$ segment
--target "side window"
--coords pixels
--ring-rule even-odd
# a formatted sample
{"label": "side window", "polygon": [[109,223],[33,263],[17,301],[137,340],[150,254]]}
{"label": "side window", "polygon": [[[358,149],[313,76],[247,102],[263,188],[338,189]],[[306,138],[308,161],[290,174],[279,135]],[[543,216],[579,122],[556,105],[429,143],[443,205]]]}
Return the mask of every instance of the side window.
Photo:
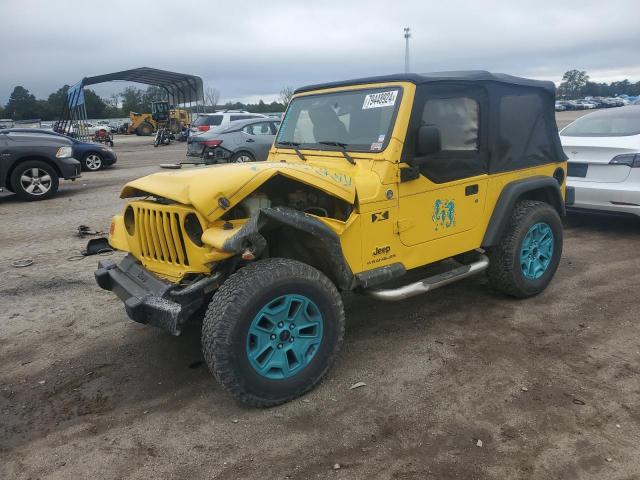
{"label": "side window", "polygon": [[222,118],[224,118],[220,115],[210,115],[206,120],[206,124],[216,126],[220,125],[222,122]]}
{"label": "side window", "polygon": [[281,122],[279,121],[277,122],[270,122],[270,126],[272,130],[273,135],[276,135]]}
{"label": "side window", "polygon": [[442,147],[442,151],[479,151],[479,105],[476,100],[466,97],[458,97],[456,98],[440,98],[427,100],[423,111],[422,119],[426,124],[437,126],[440,131]]}
{"label": "side window", "polygon": [[252,135],[273,135],[273,134],[268,122],[263,122],[259,123],[255,123],[250,125],[245,126],[242,130],[245,133]]}
{"label": "side window", "polygon": [[500,157],[493,166],[497,171],[503,171],[525,166],[538,165],[555,161],[550,153],[555,150],[549,132],[556,129],[548,124],[546,117],[541,113],[545,111],[542,96],[535,94],[522,94],[520,95],[506,95],[500,100],[499,121]]}

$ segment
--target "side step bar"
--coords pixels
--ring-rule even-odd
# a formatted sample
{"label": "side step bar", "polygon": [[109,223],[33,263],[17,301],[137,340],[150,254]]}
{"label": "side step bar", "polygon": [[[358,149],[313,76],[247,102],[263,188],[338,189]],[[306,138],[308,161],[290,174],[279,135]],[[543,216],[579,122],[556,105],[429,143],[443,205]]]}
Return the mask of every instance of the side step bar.
{"label": "side step bar", "polygon": [[485,255],[481,255],[478,260],[468,265],[465,265],[443,273],[426,278],[417,282],[405,285],[397,288],[387,289],[377,289],[373,288],[364,290],[363,293],[379,300],[390,301],[396,301],[401,300],[430,291],[481,272],[487,269],[489,265],[489,258]]}

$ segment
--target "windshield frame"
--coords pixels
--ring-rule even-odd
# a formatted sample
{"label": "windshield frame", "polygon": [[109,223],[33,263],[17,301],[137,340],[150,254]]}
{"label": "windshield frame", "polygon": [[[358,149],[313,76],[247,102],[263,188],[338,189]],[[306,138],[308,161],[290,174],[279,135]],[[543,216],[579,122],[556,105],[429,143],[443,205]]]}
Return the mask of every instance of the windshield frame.
{"label": "windshield frame", "polygon": [[[321,151],[339,152],[343,151],[340,147],[333,147],[316,143],[301,143],[295,147],[290,145],[281,145],[279,137],[283,131],[282,127],[286,125],[291,109],[291,107],[296,100],[329,95],[345,95],[359,92],[376,93],[391,89],[398,90],[393,112],[390,121],[389,128],[386,134],[380,150],[371,150],[371,148],[355,148],[348,143],[344,151],[351,152],[371,154],[379,154],[384,152],[388,146],[393,136],[399,111],[401,107],[404,96],[404,88],[402,84],[392,83],[393,84],[373,85],[366,86],[362,85],[355,85],[345,88],[327,91],[317,91],[313,93],[307,93],[294,97],[289,104],[280,124],[276,137],[274,141],[274,145],[277,149]],[[333,141],[337,139],[322,139],[322,141]]]}

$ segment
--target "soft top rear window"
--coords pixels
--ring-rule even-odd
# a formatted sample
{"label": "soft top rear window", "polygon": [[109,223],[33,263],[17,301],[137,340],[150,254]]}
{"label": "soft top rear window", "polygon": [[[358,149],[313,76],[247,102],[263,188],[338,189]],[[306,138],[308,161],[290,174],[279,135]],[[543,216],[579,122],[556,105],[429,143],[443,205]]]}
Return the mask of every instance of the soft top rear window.
{"label": "soft top rear window", "polygon": [[586,115],[577,119],[560,133],[561,136],[578,137],[610,137],[640,135],[640,108],[622,107],[618,110]]}
{"label": "soft top rear window", "polygon": [[193,124],[194,126],[213,125],[219,125],[222,123],[223,115],[202,115],[197,117]]}

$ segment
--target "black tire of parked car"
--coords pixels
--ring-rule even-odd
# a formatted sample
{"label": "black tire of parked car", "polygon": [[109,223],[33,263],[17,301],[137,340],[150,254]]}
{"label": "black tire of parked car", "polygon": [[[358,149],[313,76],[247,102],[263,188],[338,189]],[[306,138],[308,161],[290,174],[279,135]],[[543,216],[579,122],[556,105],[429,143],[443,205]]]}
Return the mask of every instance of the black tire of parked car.
{"label": "black tire of parked car", "polygon": [[35,201],[44,200],[52,197],[57,192],[59,185],[59,177],[54,167],[45,162],[37,160],[29,160],[18,164],[14,169],[10,178],[11,190],[21,199],[29,201]]}
{"label": "black tire of parked car", "polygon": [[[270,258],[255,262],[237,271],[227,279],[213,297],[203,320],[202,341],[204,356],[211,371],[224,388],[245,404],[258,407],[269,407],[287,402],[303,394],[318,384],[333,364],[339,351],[344,336],[345,318],[342,299],[333,283],[322,273],[309,265],[293,260],[281,258]],[[271,302],[287,295],[296,295],[310,299],[320,312],[323,326],[321,342],[310,361],[301,371],[287,378],[273,379],[264,377],[251,365],[247,351],[251,326],[259,313]]]}
{"label": "black tire of parked car", "polygon": [[[558,267],[562,253],[563,243],[563,229],[561,220],[557,211],[547,203],[536,201],[526,200],[517,203],[511,217],[509,225],[498,245],[487,250],[490,262],[487,272],[490,286],[508,295],[518,298],[530,297],[541,293],[551,281]],[[550,229],[553,235],[553,250],[550,262],[540,277],[535,279],[526,279],[521,266],[521,257],[524,240],[531,228],[538,223],[546,224]]]}
{"label": "black tire of parked car", "polygon": [[236,163],[251,162],[255,161],[255,157],[249,152],[245,151],[241,151],[234,154],[233,154],[230,160],[230,163]]}
{"label": "black tire of parked car", "polygon": [[103,157],[99,153],[93,152],[88,152],[83,158],[81,165],[83,170],[88,171],[98,171],[104,167],[104,162]]}

